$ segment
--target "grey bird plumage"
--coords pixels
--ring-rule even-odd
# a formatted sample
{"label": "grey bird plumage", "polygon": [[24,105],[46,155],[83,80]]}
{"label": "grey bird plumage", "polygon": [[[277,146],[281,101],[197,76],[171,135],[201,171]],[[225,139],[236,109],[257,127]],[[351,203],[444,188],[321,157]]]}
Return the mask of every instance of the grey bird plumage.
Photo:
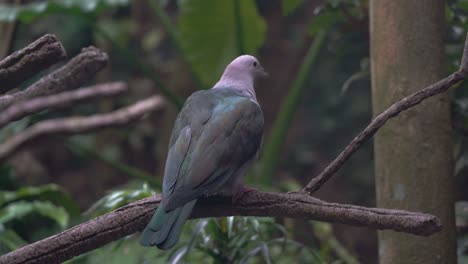
{"label": "grey bird plumage", "polygon": [[200,196],[214,194],[235,195],[242,191],[242,179],[255,158],[260,148],[262,139],[264,122],[262,111],[257,101],[254,86],[255,79],[266,74],[255,56],[243,55],[232,61],[226,68],[221,78],[212,89],[195,92],[186,101],[176,120],[171,136],[164,175],[162,201],[143,233],[139,242],[145,246],[156,246],[161,249],[167,249],[172,247],[177,243],[183,226]]}

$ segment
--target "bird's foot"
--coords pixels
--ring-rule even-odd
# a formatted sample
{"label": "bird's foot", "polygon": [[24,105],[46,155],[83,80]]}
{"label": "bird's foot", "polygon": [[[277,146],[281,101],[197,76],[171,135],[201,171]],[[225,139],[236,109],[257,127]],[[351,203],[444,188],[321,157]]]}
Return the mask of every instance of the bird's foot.
{"label": "bird's foot", "polygon": [[257,191],[257,189],[243,185],[232,195],[232,203],[234,204],[238,202],[246,193],[254,191]]}

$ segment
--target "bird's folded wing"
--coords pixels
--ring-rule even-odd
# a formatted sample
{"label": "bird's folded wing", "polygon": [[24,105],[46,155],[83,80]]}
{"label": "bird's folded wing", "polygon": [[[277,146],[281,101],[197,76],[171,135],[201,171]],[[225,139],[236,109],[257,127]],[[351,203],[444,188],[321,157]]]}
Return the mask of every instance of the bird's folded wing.
{"label": "bird's folded wing", "polygon": [[[216,107],[209,121],[203,125],[202,130],[196,139],[192,137],[190,141],[186,139],[180,139],[181,150],[185,149],[185,142],[189,141],[189,147],[185,154],[175,150],[179,140],[174,144],[174,150],[167,159],[171,168],[178,176],[166,184],[167,195],[165,203],[166,209],[170,210],[202,195],[217,192],[235,173],[242,165],[254,157],[260,145],[263,128],[263,115],[259,106],[247,99],[241,98],[223,106]],[[185,156],[183,162],[179,162],[181,156]],[[177,164],[180,164],[179,169],[175,169]],[[180,138],[185,133],[180,133]]]}

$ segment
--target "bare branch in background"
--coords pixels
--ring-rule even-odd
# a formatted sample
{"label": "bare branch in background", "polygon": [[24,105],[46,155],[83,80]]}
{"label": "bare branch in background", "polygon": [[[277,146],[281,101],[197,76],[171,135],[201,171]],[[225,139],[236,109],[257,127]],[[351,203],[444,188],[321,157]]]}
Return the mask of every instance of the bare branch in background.
{"label": "bare branch in background", "polygon": [[0,128],[6,125],[10,122],[14,121],[34,113],[37,113],[43,110],[56,107],[62,107],[72,105],[83,101],[118,95],[128,90],[128,86],[122,82],[116,82],[112,83],[107,83],[95,85],[90,87],[82,88],[72,91],[63,92],[55,95],[40,97],[25,101],[22,101],[9,107],[0,113]]}
{"label": "bare branch in background", "polygon": [[436,95],[447,91],[448,89],[464,80],[468,75],[468,34],[465,42],[464,51],[461,64],[459,70],[438,82],[431,85],[396,102],[386,110],[375,118],[364,130],[360,132],[332,162],[317,176],[312,179],[302,191],[306,193],[311,194],[320,189],[322,185],[332,177],[356,151],[378,131],[386,122],[388,120],[395,117],[400,113],[420,103],[426,99]]}
{"label": "bare branch in background", "polygon": [[67,90],[78,88],[94,77],[95,74],[105,66],[108,60],[108,57],[106,53],[94,47],[82,48],[82,52],[69,61],[68,63],[52,73],[44,77],[24,90],[10,95],[11,94],[4,95],[0,97],[0,110],[2,110],[17,102],[35,97],[55,94]]}
{"label": "bare branch in background", "polygon": [[[431,215],[400,210],[390,210],[324,202],[306,195],[261,192],[254,191],[245,194],[236,204],[232,204],[230,197],[213,197],[201,199],[198,203],[192,215],[195,218],[228,216],[232,215],[255,216],[276,216],[316,220],[348,224],[359,226],[366,226],[378,229],[390,229],[420,235],[429,235],[441,229],[440,221],[436,217]],[[18,264],[47,263],[59,263],[77,256],[134,233],[143,229],[158,206],[161,200],[160,195],[155,195],[120,208],[114,211],[69,229],[58,234],[26,246],[0,257],[0,263]]]}
{"label": "bare branch in background", "polygon": [[40,122],[16,134],[0,145],[0,161],[3,161],[11,155],[21,147],[32,141],[45,136],[79,134],[106,128],[113,127],[122,126],[136,120],[146,113],[161,109],[164,101],[162,97],[158,96],[153,96],[147,99],[142,100],[132,105],[109,113],[101,114],[97,114],[87,117],[74,117],[49,120]]}
{"label": "bare branch in background", "polygon": [[21,50],[17,51],[0,61],[0,93],[4,93],[14,88],[21,83],[41,71],[66,58],[66,52],[64,48],[54,35],[48,34],[38,39]]}

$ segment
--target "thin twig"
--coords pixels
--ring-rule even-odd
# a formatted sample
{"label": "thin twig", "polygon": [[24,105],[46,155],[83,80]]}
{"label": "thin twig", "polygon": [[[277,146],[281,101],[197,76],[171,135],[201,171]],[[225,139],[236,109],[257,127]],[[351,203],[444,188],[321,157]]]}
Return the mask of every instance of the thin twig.
{"label": "thin twig", "polygon": [[20,102],[9,107],[0,113],[0,128],[6,125],[10,122],[17,120],[31,114],[39,112],[46,109],[58,107],[63,107],[75,104],[84,101],[106,97],[114,96],[122,93],[128,90],[128,86],[122,82],[116,82],[112,83],[107,83],[95,85],[90,87],[82,88],[72,91],[68,91],[53,95],[35,98],[30,100]]}
{"label": "thin twig", "polygon": [[395,117],[400,113],[420,103],[426,99],[446,91],[453,86],[464,80],[468,75],[468,35],[467,35],[460,69],[447,77],[425,88],[402,99],[395,103],[382,113],[375,118],[364,130],[360,132],[332,162],[317,176],[312,179],[302,191],[310,195],[316,191],[337,172],[352,155],[382,127],[386,122],[388,120]]}
{"label": "thin twig", "polygon": [[0,62],[0,93],[4,93],[20,84],[37,73],[66,58],[66,52],[64,48],[54,35],[48,34],[38,39],[24,48],[11,54]]}
{"label": "thin twig", "polygon": [[17,102],[35,97],[44,96],[58,93],[67,90],[78,88],[87,82],[101,69],[105,66],[108,60],[107,54],[94,47],[83,48],[81,53],[76,56],[65,65],[52,73],[42,78],[38,81],[30,86],[25,90],[12,94],[5,95],[0,97],[0,111],[8,107]]}
{"label": "thin twig", "polygon": [[[210,217],[217,217],[234,215],[253,216],[276,216],[316,220],[349,224],[359,226],[365,226],[378,229],[388,229],[420,235],[429,235],[441,230],[440,220],[436,217],[426,214],[409,212],[401,210],[390,210],[329,203],[304,195],[260,192],[254,191],[245,194],[236,204],[232,204],[230,197],[213,197],[201,199],[198,203],[191,218]],[[134,233],[143,229],[161,200],[160,195],[155,195],[120,208],[114,211],[81,224],[58,234],[26,246],[8,254],[0,257],[0,263],[18,264],[47,263],[59,263]]]}
{"label": "thin twig", "polygon": [[60,134],[77,134],[84,133],[100,129],[125,125],[137,119],[146,113],[160,109],[163,105],[163,99],[159,96],[153,96],[147,99],[142,100],[132,105],[109,113],[92,115],[88,117],[77,117],[65,118],[43,121],[36,124],[13,136],[0,145],[0,162],[7,158],[21,147],[32,141],[42,137]]}

